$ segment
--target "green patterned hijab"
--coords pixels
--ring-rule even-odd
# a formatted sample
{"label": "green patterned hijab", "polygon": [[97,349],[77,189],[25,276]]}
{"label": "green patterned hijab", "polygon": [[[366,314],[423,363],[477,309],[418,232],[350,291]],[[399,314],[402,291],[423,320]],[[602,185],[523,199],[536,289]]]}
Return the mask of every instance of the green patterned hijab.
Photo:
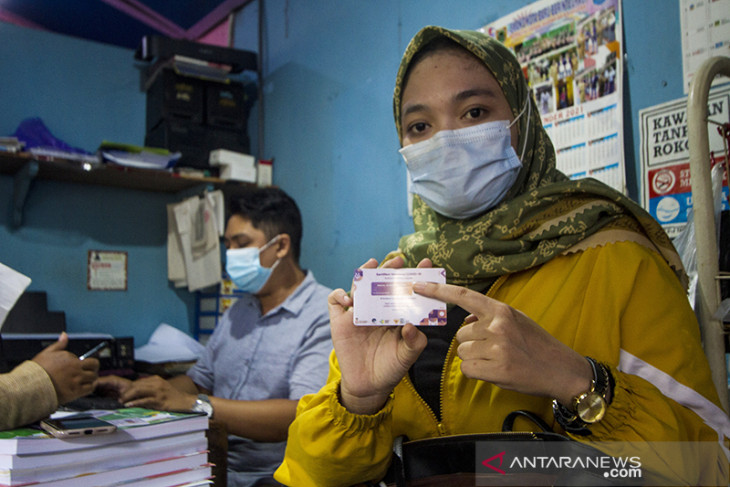
{"label": "green patterned hijab", "polygon": [[633,201],[599,181],[589,178],[572,181],[556,169],[554,148],[542,125],[539,113],[519,63],[509,49],[488,35],[475,31],[450,30],[430,25],[416,34],[407,47],[398,71],[393,102],[396,127],[401,137],[401,98],[404,80],[413,56],[431,41],[443,37],[451,39],[482,61],[498,81],[516,118],[529,97],[530,117],[520,117],[518,148],[527,145],[518,178],[501,204],[482,214],[465,220],[455,220],[436,213],[415,194],[413,198],[413,217],[415,233],[403,237],[399,244],[399,253],[404,257],[407,266],[414,266],[423,258],[429,257],[435,266],[446,268],[448,282],[482,291],[498,276],[540,265],[557,256],[616,241],[635,241],[661,253],[686,286],[686,279],[679,256],[662,228],[652,217]]}

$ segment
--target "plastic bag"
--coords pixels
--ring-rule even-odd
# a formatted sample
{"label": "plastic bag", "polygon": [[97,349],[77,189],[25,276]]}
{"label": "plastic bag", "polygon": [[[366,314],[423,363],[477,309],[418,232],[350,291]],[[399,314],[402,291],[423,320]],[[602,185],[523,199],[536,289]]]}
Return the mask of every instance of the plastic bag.
{"label": "plastic bag", "polygon": [[46,126],[41,118],[35,117],[23,120],[19,125],[13,135],[24,142],[27,150],[36,148],[51,149],[64,152],[75,153],[87,155],[92,154],[82,149],[73,147],[62,140],[55,137]]}
{"label": "plastic bag", "polygon": [[[693,212],[691,208],[688,212],[687,223],[681,233],[672,241],[679,254],[689,279],[688,295],[692,308],[696,311],[696,293],[698,276],[697,275],[696,239]],[[721,218],[721,214],[723,202],[722,184],[724,169],[723,164],[716,164],[711,171],[711,177],[714,205],[715,227],[719,229]],[[719,248],[720,231],[716,232],[717,243]]]}

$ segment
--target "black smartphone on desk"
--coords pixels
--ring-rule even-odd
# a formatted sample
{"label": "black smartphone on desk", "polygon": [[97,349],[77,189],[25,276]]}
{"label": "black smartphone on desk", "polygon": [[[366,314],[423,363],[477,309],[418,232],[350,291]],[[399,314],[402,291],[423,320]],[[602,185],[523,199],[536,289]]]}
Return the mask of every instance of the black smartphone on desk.
{"label": "black smartphone on desk", "polygon": [[102,434],[107,434],[115,432],[117,428],[114,424],[101,420],[89,415],[75,415],[61,418],[47,419],[40,421],[40,427],[45,431],[55,437],[64,439],[89,435]]}

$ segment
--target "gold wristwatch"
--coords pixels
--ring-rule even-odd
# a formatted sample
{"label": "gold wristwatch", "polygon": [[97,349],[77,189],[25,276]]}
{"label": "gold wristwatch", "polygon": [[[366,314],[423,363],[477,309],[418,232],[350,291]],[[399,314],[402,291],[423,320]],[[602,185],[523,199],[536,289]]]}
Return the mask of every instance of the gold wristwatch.
{"label": "gold wristwatch", "polygon": [[586,357],[593,370],[593,377],[590,390],[577,396],[572,399],[570,408],[560,404],[557,400],[553,400],[553,411],[556,420],[566,431],[584,436],[591,433],[586,427],[601,420],[605,415],[607,409],[611,402],[613,393],[613,380],[609,368],[589,357]]}
{"label": "gold wristwatch", "polygon": [[588,358],[593,370],[594,377],[591,384],[591,389],[587,392],[573,398],[572,404],[573,410],[576,414],[583,422],[591,424],[601,420],[604,416],[608,405],[607,395],[609,391],[609,382],[607,369],[602,364],[598,363],[592,359]]}

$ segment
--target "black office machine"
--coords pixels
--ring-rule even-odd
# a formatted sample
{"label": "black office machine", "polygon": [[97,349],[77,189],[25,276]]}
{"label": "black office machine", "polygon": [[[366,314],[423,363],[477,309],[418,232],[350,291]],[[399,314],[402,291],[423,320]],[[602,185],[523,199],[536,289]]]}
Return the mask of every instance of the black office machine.
{"label": "black office machine", "polygon": [[218,169],[209,164],[209,152],[218,149],[226,149],[247,154],[251,152],[247,123],[250,108],[256,97],[255,82],[248,83],[234,79],[234,75],[257,69],[257,56],[254,52],[156,36],[145,36],[135,54],[135,58],[148,64],[142,71],[141,87],[147,94],[145,146],[159,147],[182,153],[178,166],[206,169],[213,173]]}

